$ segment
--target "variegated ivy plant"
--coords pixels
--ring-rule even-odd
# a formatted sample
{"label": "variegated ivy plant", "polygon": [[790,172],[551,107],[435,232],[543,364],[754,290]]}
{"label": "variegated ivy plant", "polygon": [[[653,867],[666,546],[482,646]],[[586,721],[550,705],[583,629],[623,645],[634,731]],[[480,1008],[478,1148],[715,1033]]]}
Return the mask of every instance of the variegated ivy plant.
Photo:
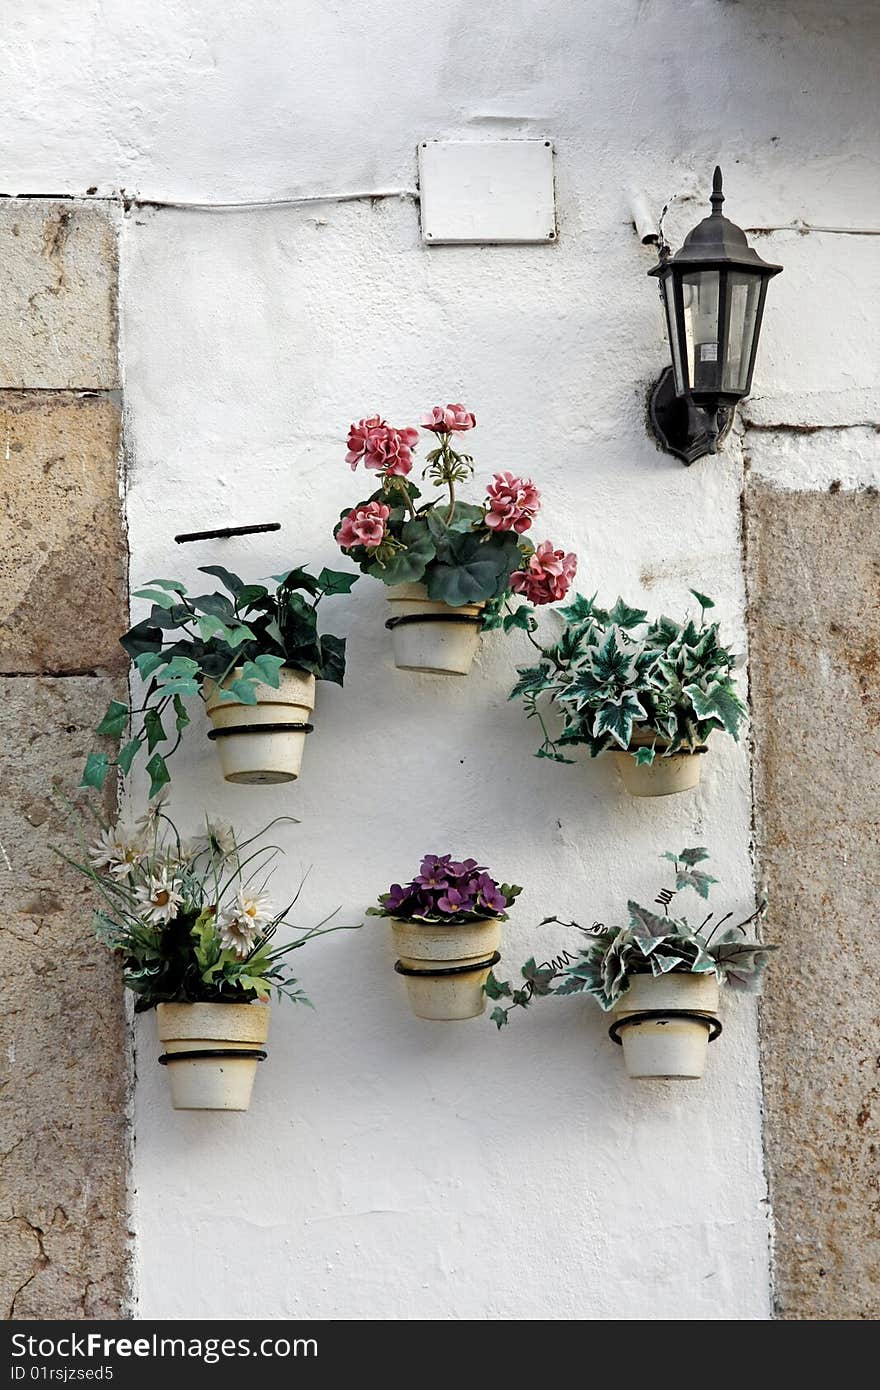
{"label": "variegated ivy plant", "polygon": [[634,974],[659,976],[670,972],[704,974],[714,972],[720,981],[740,990],[756,992],[774,945],[746,939],[746,927],[762,918],[767,904],[763,901],[756,912],[734,927],[723,926],[734,914],[729,912],[715,923],[715,914],[710,911],[699,925],[692,925],[685,913],[672,915],[669,910],[678,892],[690,888],[705,900],[717,880],[698,866],[709,858],[706,848],[697,847],[661,856],[674,865],[674,889],[662,888],[654,902],[662,911],[647,908],[632,899],[628,901],[629,926],[607,928],[600,922],[588,928],[550,916],[541,925],[555,922],[579,930],[588,943],[576,953],[565,951],[553,960],[538,965],[533,957],[521,969],[523,984],[516,987],[490,973],[484,986],[487,996],[494,1001],[511,1000],[506,1006],[499,1003],[490,1016],[499,1029],[509,1023],[512,1009],[528,1007],[534,999],[551,995],[591,994],[605,1011],[613,1009],[627,989]]}
{"label": "variegated ivy plant", "polygon": [[[226,591],[192,596],[179,580],[156,579],[134,596],[151,601],[150,616],[136,624],[119,639],[146,687],[143,704],[134,706],[112,699],[96,732],[120,741],[115,763],[105,751],[92,752],[87,759],[81,784],[101,790],[113,766],[126,776],[142,750],[149,755],[146,768],[151,780],[150,798],[171,780],[167,764],[190,720],[186,702],[194,697],[205,699],[208,684],[229,682],[218,698],[256,705],[258,683],[279,687],[281,668],[286,665],[314,674],[317,678],[342,685],[345,671],[345,639],[318,631],[317,608],[323,597],[348,593],[359,576],[324,568],[316,577],[303,566],[272,577],[272,581],[248,583],[221,566],[205,566],[199,571],[219,579]],[[228,681],[240,667],[241,675]]]}
{"label": "variegated ivy plant", "polygon": [[[737,741],[745,710],[731,674],[739,659],[719,640],[719,623],[706,621],[706,612],[714,607],[713,599],[690,589],[700,606],[700,622],[688,617],[683,624],[664,616],[649,623],[647,611],[629,606],[621,597],[610,611],[597,606],[595,600],[580,596],[558,613],[567,624],[557,644],[547,648],[530,636],[541,657],[539,664],[518,670],[519,678],[509,698],[522,697],[528,717],[538,719],[544,738],[536,756],[570,763],[562,749],[585,744],[593,756],[612,748],[631,752],[638,763],[652,763],[657,752],[665,755],[701,748],[716,729],[723,729]],[[561,733],[553,737],[543,716],[542,701],[562,717]]]}

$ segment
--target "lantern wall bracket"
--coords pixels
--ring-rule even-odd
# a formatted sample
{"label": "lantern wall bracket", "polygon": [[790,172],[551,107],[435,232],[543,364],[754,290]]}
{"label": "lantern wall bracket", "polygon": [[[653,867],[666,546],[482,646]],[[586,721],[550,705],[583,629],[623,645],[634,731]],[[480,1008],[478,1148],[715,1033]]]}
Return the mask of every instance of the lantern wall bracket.
{"label": "lantern wall bracket", "polygon": [[729,433],[733,423],[735,411],[733,407],[719,407],[713,421],[709,412],[688,397],[676,397],[672,367],[666,367],[651,390],[648,408],[651,429],[659,446],[688,466],[700,458],[717,452]]}

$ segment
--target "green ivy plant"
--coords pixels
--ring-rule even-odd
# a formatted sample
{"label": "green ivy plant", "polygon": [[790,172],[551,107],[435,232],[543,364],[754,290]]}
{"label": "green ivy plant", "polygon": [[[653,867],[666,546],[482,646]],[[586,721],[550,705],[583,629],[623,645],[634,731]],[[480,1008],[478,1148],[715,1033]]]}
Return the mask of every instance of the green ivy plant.
{"label": "green ivy plant", "polygon": [[709,857],[707,849],[697,846],[661,856],[673,864],[675,889],[663,888],[655,901],[661,912],[628,900],[629,926],[608,928],[597,922],[589,929],[551,917],[543,921],[577,928],[588,941],[576,954],[566,951],[554,959],[538,965],[533,957],[521,968],[522,985],[514,986],[490,973],[483,989],[492,1001],[511,1000],[507,1005],[499,1003],[490,1016],[499,1029],[509,1024],[512,1010],[529,1007],[534,999],[552,995],[591,994],[606,1012],[615,1006],[636,974],[659,976],[670,972],[704,974],[714,972],[720,982],[737,989],[756,992],[774,945],[746,939],[746,928],[763,917],[767,904],[763,901],[756,912],[735,926],[724,927],[734,914],[728,913],[712,925],[715,914],[710,911],[696,927],[684,914],[670,915],[670,907],[678,893],[688,888],[705,900],[717,880],[700,867]]}
{"label": "green ivy plant", "polygon": [[[508,698],[522,698],[527,716],[539,722],[544,738],[535,756],[571,764],[563,749],[585,744],[593,757],[608,749],[628,750],[639,764],[651,764],[656,756],[701,749],[711,734],[721,728],[737,741],[745,711],[732,674],[738,659],[719,639],[719,623],[706,621],[706,612],[714,607],[712,598],[690,589],[700,606],[700,620],[681,623],[664,616],[649,623],[647,611],[629,606],[621,597],[610,611],[597,606],[595,600],[578,595],[572,604],[558,611],[566,624],[558,643],[548,648],[530,636],[541,657],[536,665],[518,669],[519,678]],[[542,700],[561,717],[561,733],[551,736],[541,706]]]}
{"label": "green ivy plant", "polygon": [[151,601],[150,615],[127,631],[120,640],[146,688],[142,705],[135,706],[113,699],[95,732],[121,742],[115,761],[103,750],[89,753],[80,785],[101,790],[113,766],[126,776],[140,753],[146,752],[151,798],[171,779],[167,762],[179,744],[183,730],[191,721],[186,702],[193,698],[207,699],[206,686],[225,683],[239,666],[242,673],[218,694],[220,699],[255,705],[258,682],[278,689],[282,667],[289,666],[342,686],[345,669],[345,639],[318,632],[317,609],[323,597],[348,593],[359,576],[323,568],[316,578],[301,566],[262,583],[248,583],[221,566],[205,566],[199,571],[219,579],[225,591],[191,596],[180,580],[156,579],[134,596]]}

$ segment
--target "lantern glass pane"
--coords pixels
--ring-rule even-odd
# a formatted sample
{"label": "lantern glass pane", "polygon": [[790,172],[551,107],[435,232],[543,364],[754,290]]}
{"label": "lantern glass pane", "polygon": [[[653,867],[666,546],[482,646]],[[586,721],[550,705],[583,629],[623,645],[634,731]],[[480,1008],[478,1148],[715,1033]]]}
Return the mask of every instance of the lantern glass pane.
{"label": "lantern glass pane", "polygon": [[680,343],[675,310],[674,279],[672,274],[667,274],[661,282],[661,292],[666,314],[667,332],[671,353],[675,394],[680,396],[686,393],[687,385],[683,375]]}
{"label": "lantern glass pane", "polygon": [[756,328],[762,276],[730,270],[728,277],[727,311],[728,323],[726,338],[727,346],[723,367],[722,390],[745,395],[749,385],[748,374]]}
{"label": "lantern glass pane", "polygon": [[719,360],[719,289],[720,275],[718,270],[703,270],[686,273],[682,278],[682,290],[688,374],[691,392],[715,392],[720,388],[721,364]]}

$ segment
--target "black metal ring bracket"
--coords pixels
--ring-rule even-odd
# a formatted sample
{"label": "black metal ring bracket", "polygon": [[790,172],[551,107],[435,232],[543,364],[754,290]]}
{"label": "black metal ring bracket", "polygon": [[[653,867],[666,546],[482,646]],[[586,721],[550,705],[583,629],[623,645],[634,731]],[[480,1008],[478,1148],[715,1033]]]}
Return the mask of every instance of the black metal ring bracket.
{"label": "black metal ring bracket", "polygon": [[445,614],[437,613],[426,613],[424,614],[410,614],[391,617],[385,623],[386,629],[392,629],[399,626],[415,623],[425,623],[436,622],[481,625],[483,618],[479,615],[473,615],[454,613]]}
{"label": "black metal ring bracket", "polygon": [[171,1054],[161,1054],[158,1059],[159,1065],[167,1065],[172,1062],[201,1059],[233,1058],[248,1059],[259,1061],[265,1060],[268,1055],[266,1051],[257,1049],[243,1049],[239,1050],[227,1048],[223,1049],[200,1049],[183,1051]]}
{"label": "black metal ring bracket", "polygon": [[608,1030],[610,1038],[619,1045],[623,1045],[619,1035],[620,1031],[634,1024],[647,1020],[655,1020],[668,1022],[678,1018],[703,1023],[707,1028],[710,1042],[714,1041],[722,1032],[722,1022],[713,1014],[695,1011],[677,1010],[645,1010],[636,1012],[614,1021]]}
{"label": "black metal ring bracket", "polygon": [[501,953],[497,951],[490,958],[476,964],[469,964],[447,967],[431,970],[421,970],[403,966],[400,960],[395,962],[395,971],[404,976],[431,978],[474,973],[491,968],[501,960]]}
{"label": "black metal ring bracket", "polygon": [[207,732],[209,740],[230,736],[270,733],[289,732],[298,732],[309,733],[315,728],[311,723],[291,722],[269,724],[234,726],[213,729]]}

